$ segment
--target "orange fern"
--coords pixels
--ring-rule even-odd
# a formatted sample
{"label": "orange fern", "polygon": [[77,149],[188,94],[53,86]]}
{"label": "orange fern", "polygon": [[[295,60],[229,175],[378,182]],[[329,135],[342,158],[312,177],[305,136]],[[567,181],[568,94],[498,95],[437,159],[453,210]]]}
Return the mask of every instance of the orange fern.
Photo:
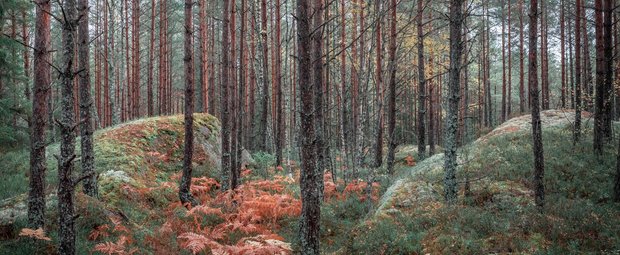
{"label": "orange fern", "polygon": [[108,242],[102,243],[95,245],[93,251],[98,252],[99,252],[110,255],[116,254],[119,255],[129,255],[134,254],[137,252],[137,248],[130,249],[129,251],[126,251],[126,247],[125,244],[129,242],[127,236],[123,235],[122,235],[117,242]]}
{"label": "orange fern", "polygon": [[88,239],[88,240],[92,240],[91,241],[99,239],[99,237],[108,237],[109,235],[108,230],[109,232],[109,225],[105,224],[103,225],[98,226],[89,234]]}
{"label": "orange fern", "polygon": [[191,232],[187,232],[182,234],[177,237],[180,239],[186,239],[186,241],[182,243],[182,247],[189,250],[194,254],[196,254],[202,251],[211,246],[215,246],[219,247],[219,244],[208,238],[203,235]]}
{"label": "orange fern", "polygon": [[35,230],[28,228],[24,228],[20,230],[19,236],[22,236],[36,239],[38,240],[51,241],[51,238],[47,237],[45,234],[44,230],[41,228],[39,228]]}

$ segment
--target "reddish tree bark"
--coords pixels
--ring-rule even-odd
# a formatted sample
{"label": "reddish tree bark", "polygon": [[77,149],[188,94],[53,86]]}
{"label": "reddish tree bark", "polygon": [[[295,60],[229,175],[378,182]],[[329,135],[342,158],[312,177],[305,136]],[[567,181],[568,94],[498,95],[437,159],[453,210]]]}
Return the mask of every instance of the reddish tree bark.
{"label": "reddish tree bark", "polygon": [[149,55],[148,66],[147,89],[147,116],[154,116],[154,104],[153,93],[154,73],[153,68],[154,70],[154,54],[155,48],[154,50],[155,44],[155,15],[156,5],[155,0],[151,0],[151,7],[150,32]]}
{"label": "reddish tree bark", "polygon": [[184,139],[184,152],[182,176],[180,181],[179,190],[179,197],[182,204],[190,204],[194,206],[198,205],[198,201],[192,196],[191,189],[192,168],[193,146],[194,135],[193,128],[194,96],[194,79],[193,46],[193,23],[192,10],[193,0],[185,0],[184,11],[184,49],[185,87],[184,132],[185,130]]}
{"label": "reddish tree bark", "polygon": [[34,98],[38,98],[32,102],[33,116],[32,128],[30,144],[30,164],[28,206],[28,223],[31,228],[39,228],[44,226],[45,211],[45,193],[44,189],[45,181],[45,173],[47,168],[46,159],[46,135],[48,112],[48,104],[51,98],[51,87],[50,89],[51,78],[50,67],[48,63],[50,60],[51,25],[50,20],[51,5],[50,1],[43,0],[37,2],[36,8],[34,58],[33,61],[34,67],[33,84]]}
{"label": "reddish tree bark", "polygon": [[393,174],[395,150],[397,145],[395,134],[396,118],[396,71],[397,67],[396,60],[396,40],[397,32],[396,34],[397,19],[396,14],[397,4],[396,0],[391,0],[390,12],[391,12],[390,38],[389,47],[389,59],[390,67],[388,97],[388,136],[389,140],[388,144],[387,165],[388,173]]}

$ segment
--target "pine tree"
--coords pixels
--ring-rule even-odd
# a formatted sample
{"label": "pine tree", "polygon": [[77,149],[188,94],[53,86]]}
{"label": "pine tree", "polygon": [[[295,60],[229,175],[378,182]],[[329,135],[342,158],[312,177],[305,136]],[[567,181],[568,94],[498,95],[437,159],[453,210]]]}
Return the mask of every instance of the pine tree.
{"label": "pine tree", "polygon": [[461,61],[463,48],[462,39],[462,27],[464,19],[463,10],[463,0],[450,0],[450,64],[448,72],[448,101],[445,124],[444,137],[444,150],[445,156],[444,167],[445,175],[444,179],[445,199],[448,204],[455,204],[457,197],[457,184],[456,180],[457,156],[456,150],[457,144],[458,114],[460,82]]}
{"label": "pine tree", "polygon": [[30,165],[28,207],[28,218],[29,226],[35,229],[44,226],[45,210],[45,193],[44,189],[45,181],[45,173],[47,168],[46,157],[46,132],[48,124],[48,106],[51,92],[51,68],[48,63],[50,59],[50,49],[51,31],[50,14],[51,8],[50,1],[45,0],[37,2],[36,11],[35,38],[35,47],[33,63],[34,65],[34,87],[33,85],[34,97],[39,100],[33,100],[33,116],[30,151]]}
{"label": "pine tree", "polygon": [[192,14],[193,0],[186,0],[184,9],[185,21],[184,26],[185,30],[184,37],[184,48],[185,54],[184,58],[185,72],[185,99],[184,120],[185,138],[184,149],[183,168],[182,175],[179,187],[179,195],[180,201],[184,204],[188,203],[194,206],[198,205],[198,201],[192,196],[191,191],[192,168],[193,148],[193,142],[194,138],[193,125],[194,99],[194,85],[193,42],[193,19]]}
{"label": "pine tree", "polygon": [[535,203],[538,207],[542,208],[544,204],[544,161],[541,124],[540,115],[540,108],[538,84],[537,69],[537,25],[538,19],[537,0],[532,0],[530,4],[530,11],[529,15],[530,19],[529,34],[529,69],[528,82],[530,90],[532,122],[532,128],[534,163],[534,168],[533,187],[535,195]]}
{"label": "pine tree", "polygon": [[302,254],[320,254],[319,241],[320,207],[320,192],[318,189],[320,180],[320,176],[317,172],[317,146],[315,142],[315,116],[314,95],[316,91],[314,87],[316,83],[312,83],[312,72],[307,70],[312,70],[311,56],[311,16],[312,10],[309,0],[297,0],[296,16],[297,34],[298,74],[301,99],[301,110],[300,114],[301,128],[301,169],[300,184],[302,203],[302,208],[299,234]]}
{"label": "pine tree", "polygon": [[90,75],[89,52],[90,41],[88,25],[89,25],[89,5],[88,0],[79,0],[79,7],[80,15],[78,32],[79,38],[78,40],[79,44],[79,61],[78,65],[79,69],[79,79],[80,87],[79,91],[80,115],[80,119],[81,125],[80,129],[81,143],[81,161],[82,173],[91,177],[85,179],[83,185],[83,192],[88,195],[94,197],[98,197],[97,177],[94,164],[93,137],[94,128],[93,126],[92,109],[93,105],[91,93]]}

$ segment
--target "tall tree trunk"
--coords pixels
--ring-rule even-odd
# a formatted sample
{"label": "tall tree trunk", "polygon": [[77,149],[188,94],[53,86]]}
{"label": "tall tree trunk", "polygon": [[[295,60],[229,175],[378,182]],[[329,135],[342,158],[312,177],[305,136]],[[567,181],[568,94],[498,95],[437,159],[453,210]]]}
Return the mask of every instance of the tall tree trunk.
{"label": "tall tree trunk", "polygon": [[32,228],[43,228],[45,215],[45,173],[47,169],[46,154],[46,134],[48,113],[49,109],[48,105],[51,97],[51,78],[50,67],[48,63],[50,60],[50,52],[51,30],[50,16],[51,8],[50,1],[43,0],[37,1],[36,8],[35,39],[35,46],[33,64],[34,64],[33,83],[34,98],[38,99],[32,101],[33,116],[32,129],[30,144],[30,164],[28,206],[28,225]]}
{"label": "tall tree trunk", "polygon": [[587,3],[582,0],[583,2],[582,10],[581,25],[583,40],[583,49],[582,61],[584,61],[582,67],[584,68],[582,76],[583,77],[582,96],[582,106],[586,110],[592,112],[593,110],[593,98],[594,94],[593,89],[593,84],[592,67],[590,51],[590,43],[591,38],[589,35],[587,27],[588,19],[587,21],[585,6]]}
{"label": "tall tree trunk", "polygon": [[[610,92],[614,94],[615,101],[613,119],[618,121],[620,118],[620,86],[616,86],[615,80],[612,86],[612,92]],[[616,12],[614,12],[613,17],[613,42],[614,44],[620,40],[620,25],[618,25],[619,20],[619,14]],[[620,76],[620,63],[619,58],[615,58],[614,67],[614,71],[613,75],[615,75],[616,79]],[[620,55],[620,47],[613,47],[614,51],[614,56]]]}
{"label": "tall tree trunk", "polygon": [[397,67],[396,60],[396,27],[397,23],[396,14],[397,4],[396,0],[391,0],[391,19],[390,34],[389,57],[390,69],[389,67],[390,75],[388,97],[388,134],[389,140],[388,144],[387,165],[388,173],[393,174],[395,150],[397,145],[395,136],[396,116],[396,71]]}
{"label": "tall tree trunk", "polygon": [[[365,145],[364,137],[365,133],[364,132],[365,128],[364,124],[368,118],[367,112],[368,107],[364,107],[364,104],[358,103],[358,108],[360,116],[360,120],[356,132],[356,150],[358,153],[356,157],[357,165],[360,166],[363,164],[365,156],[363,149]],[[359,16],[360,22],[359,47],[359,74],[366,74],[366,55],[365,32],[365,11],[366,5],[364,1],[360,8]],[[362,95],[360,95],[360,102],[367,98],[368,92],[368,79],[371,75],[366,75],[367,78],[365,84]]]}
{"label": "tall tree trunk", "polygon": [[[581,0],[576,0],[576,7],[575,30],[575,97],[575,118],[573,134],[573,144],[579,142],[581,134],[581,95],[582,82],[581,80],[582,74],[581,63],[582,65],[581,55],[582,51],[581,40],[582,39],[581,32],[581,25],[583,17],[582,10],[584,9]],[[584,33],[588,33],[585,30]],[[586,58],[588,56],[583,56]]]}
{"label": "tall tree trunk", "polygon": [[121,105],[122,117],[121,117],[123,122],[132,119],[131,114],[131,101],[132,103],[131,86],[133,85],[132,78],[132,65],[130,52],[129,35],[129,25],[132,24],[129,20],[129,11],[128,0],[123,0],[123,3],[125,11],[123,14],[124,15],[123,19],[127,21],[123,26],[124,30],[125,48],[125,55],[126,77],[126,83],[124,87],[125,92],[125,96],[122,98],[126,101]]}
{"label": "tall tree trunk", "polygon": [[417,30],[418,40],[417,44],[418,78],[418,109],[417,113],[418,137],[418,156],[420,160],[426,157],[425,126],[426,102],[428,101],[426,91],[426,85],[424,53],[424,43],[423,14],[424,11],[423,0],[417,0]]}
{"label": "tall tree trunk", "polygon": [[483,6],[485,14],[485,26],[486,30],[485,35],[486,33],[485,39],[486,45],[485,49],[486,57],[485,56],[486,61],[485,66],[486,73],[484,80],[486,84],[486,93],[485,91],[487,105],[488,127],[492,127],[494,125],[495,111],[493,107],[492,95],[491,91],[490,72],[490,31],[491,29],[489,11],[489,1],[487,0]]}
{"label": "tall tree trunk", "polygon": [[548,71],[549,67],[548,52],[548,13],[546,3],[548,1],[540,1],[541,26],[541,75],[542,106],[542,109],[545,110],[549,109],[550,100],[549,91],[549,82]]}
{"label": "tall tree trunk", "polygon": [[508,14],[507,19],[508,19],[507,28],[507,53],[508,57],[507,62],[508,60],[507,85],[507,100],[506,113],[506,117],[509,118],[512,111],[512,45],[511,43],[512,39],[511,35],[512,35],[511,31],[512,27],[511,18],[512,6],[509,1],[507,12],[508,10]]}
{"label": "tall tree trunk", "polygon": [[595,10],[597,38],[596,44],[597,46],[597,75],[596,88],[595,109],[594,132],[593,144],[594,150],[597,154],[601,155],[603,151],[603,145],[611,136],[611,110],[613,87],[613,62],[612,39],[612,16],[613,2],[608,0],[595,0]]}
{"label": "tall tree trunk", "polygon": [[274,129],[276,146],[276,165],[282,165],[283,158],[282,153],[285,140],[285,131],[283,105],[283,94],[281,72],[281,15],[280,6],[281,8],[280,0],[275,0],[275,36],[276,34],[274,51],[275,59],[275,76],[273,80],[276,84],[276,89],[275,93],[276,99],[276,131]]}
{"label": "tall tree trunk", "polygon": [[[363,151],[364,145],[364,124],[368,118],[368,107],[364,108],[364,106],[361,102],[365,101],[364,99],[368,98],[368,79],[371,75],[366,75],[367,78],[363,90],[359,85],[359,76],[366,73],[366,53],[364,50],[360,50],[359,59],[359,72],[357,70],[354,81],[359,95],[356,97],[355,104],[357,111],[358,118],[353,120],[353,125],[357,126],[355,138],[355,149],[356,153],[355,160],[357,166],[362,166],[364,161],[364,155]],[[359,45],[359,49],[366,49],[366,43],[364,37],[366,30],[366,20],[364,12],[367,4],[363,4],[360,9],[359,18],[360,22]],[[355,31],[357,35],[357,23],[356,25]]]}
{"label": "tall tree trunk", "polygon": [[[358,41],[361,37],[363,32],[360,32],[360,38],[358,38],[358,14],[360,17],[363,10],[358,11],[360,12],[354,12],[353,17],[352,38],[351,53],[352,57],[351,70],[352,95],[351,100],[352,126],[353,150],[353,160],[354,170],[361,166],[363,130],[360,121],[361,108],[362,106],[360,99],[360,84],[361,66],[362,64],[360,58],[362,54],[363,48],[359,49],[360,53],[358,55]],[[357,6],[359,1],[353,0],[353,5]],[[360,22],[361,24],[361,17]]]}
{"label": "tall tree trunk", "polygon": [[[208,61],[209,66],[208,93],[210,99],[208,103],[209,114],[215,116],[221,111],[217,111],[216,108],[218,105],[218,97],[216,97],[216,92],[217,88],[215,85],[215,72],[216,74],[215,65],[215,61]],[[210,42],[210,51],[209,53],[212,59],[216,59],[215,54],[215,46],[216,42],[215,38],[216,36],[215,22],[213,18],[211,18],[210,26],[211,26],[210,33],[211,31]],[[221,116],[217,116],[218,118]]]}
{"label": "tall tree trunk", "polygon": [[506,53],[505,44],[505,7],[506,3],[505,0],[502,0],[501,4],[502,20],[501,34],[502,34],[501,38],[502,56],[502,84],[501,113],[500,117],[502,123],[506,121],[506,114],[507,116],[506,107],[507,103],[506,94],[507,83],[506,78],[506,60],[505,51]]}
{"label": "tall tree trunk", "polygon": [[250,150],[255,150],[256,146],[256,142],[254,138],[255,126],[255,116],[256,94],[257,79],[256,78],[256,68],[255,63],[257,54],[255,45],[256,39],[256,17],[255,2],[251,2],[251,10],[252,14],[250,34],[251,34],[250,47],[250,85],[249,92],[248,113],[247,124],[248,128],[246,132],[246,141],[247,145]]}
{"label": "tall tree trunk", "polygon": [[[26,78],[24,84],[24,95],[27,100],[30,100],[31,94],[30,86],[29,82],[30,74],[30,51],[29,47],[24,47],[23,53],[24,63],[24,77]],[[28,23],[26,17],[26,10],[22,10],[21,14],[22,22],[22,39],[25,45],[30,45],[28,30]]]}
{"label": "tall tree trunk", "polygon": [[448,72],[449,78],[448,82],[447,110],[445,122],[444,147],[445,158],[444,165],[445,176],[444,179],[445,199],[448,204],[455,204],[457,197],[457,183],[456,178],[457,156],[456,150],[457,144],[456,138],[458,127],[458,112],[460,89],[460,76],[462,52],[462,27],[464,19],[463,10],[463,0],[450,0],[450,64]]}
{"label": "tall tree trunk", "polygon": [[529,37],[529,68],[528,81],[530,89],[532,122],[532,128],[534,163],[533,186],[535,197],[535,204],[541,208],[541,211],[544,204],[544,160],[542,138],[541,122],[540,118],[538,82],[537,71],[537,23],[538,17],[537,4],[537,0],[531,0],[529,18],[530,16]]}
{"label": "tall tree trunk", "polygon": [[193,152],[193,142],[194,138],[193,127],[194,97],[194,74],[193,51],[193,23],[192,10],[193,0],[185,0],[184,13],[185,20],[184,25],[185,30],[184,37],[184,50],[185,54],[184,58],[185,74],[185,97],[184,124],[185,134],[183,166],[182,175],[179,187],[179,197],[182,204],[190,204],[195,207],[199,202],[191,195],[192,162]]}
{"label": "tall tree trunk", "polygon": [[[222,153],[221,162],[222,166],[221,169],[222,173],[221,180],[221,190],[226,191],[230,186],[230,182],[229,177],[232,172],[231,159],[231,148],[230,133],[231,126],[229,113],[230,109],[230,84],[229,74],[230,72],[228,50],[222,50],[221,93],[221,103],[222,135]],[[229,49],[229,19],[230,11],[229,13],[230,1],[228,0],[224,0],[224,6],[222,14],[223,23],[222,24],[222,49]]]}
{"label": "tall tree trunk", "polygon": [[568,96],[570,97],[570,108],[574,109],[575,107],[575,99],[574,95],[575,91],[575,69],[573,55],[573,35],[572,31],[573,25],[570,24],[570,20],[569,18],[568,25],[568,38],[569,64],[570,84]]}
{"label": "tall tree trunk", "polygon": [[60,240],[58,251],[59,254],[75,254],[75,240],[76,236],[74,224],[75,220],[74,213],[74,192],[75,182],[72,175],[74,170],[75,148],[75,126],[76,128],[74,105],[75,101],[73,83],[75,76],[74,70],[75,66],[74,60],[76,39],[76,29],[77,13],[76,4],[75,0],[66,0],[63,5],[64,15],[64,19],[62,25],[62,67],[60,76],[61,80],[61,118],[58,122],[61,134],[60,156],[58,159],[58,203],[59,225],[58,235]]}
{"label": "tall tree trunk", "polygon": [[[428,107],[428,136],[429,152],[429,156],[435,155],[435,143],[436,145],[435,133],[437,132],[436,127],[435,114],[436,116],[436,108],[434,103],[436,98],[435,93],[436,95],[436,81],[432,78],[428,82],[428,86],[429,90],[428,92],[429,96],[427,101]],[[431,47],[429,54],[429,70],[430,68],[429,77],[434,77],[433,76],[434,70],[433,51]]]}
{"label": "tall tree trunk", "polygon": [[326,167],[328,158],[326,138],[328,130],[326,129],[325,120],[324,100],[325,96],[324,79],[323,42],[323,15],[324,7],[323,0],[314,0],[313,13],[313,23],[311,37],[312,41],[312,62],[314,90],[314,108],[315,112],[314,116],[315,130],[315,141],[317,153],[316,158],[316,168],[315,173],[318,179],[319,195],[322,201],[323,185],[323,174]]}
{"label": "tall tree trunk", "polygon": [[229,121],[231,126],[230,137],[231,161],[231,184],[230,189],[234,191],[238,185],[240,170],[238,166],[239,161],[237,148],[238,146],[237,134],[238,126],[237,118],[238,114],[237,87],[237,78],[236,74],[237,64],[236,52],[237,48],[236,33],[236,19],[237,11],[236,0],[231,2],[230,22],[229,26],[230,32],[230,62],[229,76],[230,74],[229,89]]}
{"label": "tall tree trunk", "polygon": [[205,112],[205,104],[207,99],[206,92],[208,75],[206,72],[207,46],[208,42],[206,32],[206,9],[207,1],[203,0],[197,1],[198,7],[198,21],[197,19],[198,27],[198,49],[199,55],[197,71],[198,71],[198,79],[196,89],[196,107],[198,112]]}
{"label": "tall tree trunk", "polygon": [[[341,10],[340,13],[340,50],[340,71],[341,95],[338,99],[341,117],[340,126],[340,150],[343,167],[346,170],[347,154],[347,148],[346,144],[347,138],[347,126],[348,122],[346,106],[347,105],[346,84],[347,84],[346,73],[346,16],[345,1],[341,0],[340,5]],[[353,80],[354,72],[354,64],[352,64],[351,76],[351,80]],[[355,51],[355,47],[352,47],[352,56]],[[357,27],[352,27],[351,30],[355,31]],[[355,16],[353,18],[355,21]]]}
{"label": "tall tree trunk", "polygon": [[80,118],[81,126],[80,130],[81,142],[81,165],[83,175],[89,175],[90,177],[85,179],[83,185],[83,192],[88,195],[94,197],[98,197],[97,177],[95,173],[93,143],[93,134],[94,130],[93,123],[93,119],[91,115],[92,102],[90,78],[89,49],[89,29],[88,25],[89,21],[89,7],[88,0],[79,0],[79,9],[81,13],[81,17],[79,21],[79,62],[78,66],[80,71],[79,73],[80,93]]}
{"label": "tall tree trunk", "polygon": [[[97,14],[95,25],[95,34],[103,34],[102,38],[95,38],[95,46],[93,59],[95,63],[94,64],[95,69],[94,72],[95,99],[94,99],[96,111],[95,119],[101,119],[103,116],[102,101],[102,97],[101,95],[103,91],[102,78],[103,80],[102,73],[103,68],[102,65],[105,66],[105,59],[102,59],[101,51],[103,47],[103,43],[107,38],[107,31],[101,31],[102,26],[101,24],[102,18],[99,16],[102,12],[104,17],[108,17],[107,16],[105,5],[101,11],[101,0],[96,0],[96,6],[95,11]],[[100,128],[102,123],[99,123]],[[97,123],[94,125],[97,126]]]}
{"label": "tall tree trunk", "polygon": [[151,0],[151,8],[150,33],[149,56],[148,66],[147,95],[147,116],[154,116],[154,107],[153,90],[154,76],[153,78],[154,60],[155,34],[155,15],[156,5],[155,0]]}
{"label": "tall tree trunk", "polygon": [[[238,145],[237,152],[239,156],[238,162],[240,167],[241,161],[240,158],[241,154],[244,144],[245,121],[247,114],[245,106],[246,106],[246,99],[247,67],[247,52],[246,48],[247,16],[247,8],[246,0],[242,0],[241,11],[241,24],[239,40],[239,63],[242,63],[239,67],[239,73],[238,104],[238,110],[239,112],[236,117],[237,117],[238,127],[237,131]],[[239,166],[238,170],[240,170]]]}
{"label": "tall tree trunk", "polygon": [[299,234],[302,254],[320,254],[319,242],[321,190],[319,192],[319,184],[322,180],[316,166],[317,152],[317,147],[315,141],[315,112],[313,96],[315,92],[315,83],[312,83],[311,74],[312,67],[311,58],[311,30],[310,26],[311,22],[310,15],[311,12],[309,0],[297,0],[296,19],[297,30],[298,64],[299,85],[301,96],[301,110],[300,114],[301,126],[301,170],[300,183],[302,206]]}
{"label": "tall tree trunk", "polygon": [[383,66],[382,57],[383,52],[382,39],[382,33],[381,28],[382,24],[381,1],[375,1],[376,29],[375,28],[376,36],[375,34],[376,45],[376,59],[375,74],[377,97],[377,123],[375,132],[376,138],[374,150],[373,168],[377,168],[382,165],[383,157],[383,110],[382,112],[383,104],[383,77],[382,64]]}
{"label": "tall tree trunk", "polygon": [[140,0],[133,0],[133,7],[132,14],[133,24],[132,33],[133,41],[132,72],[133,90],[132,94],[133,98],[133,102],[132,117],[136,118],[140,117],[140,52],[140,19],[139,21],[140,13]]}
{"label": "tall tree trunk", "polygon": [[165,105],[165,70],[165,31],[166,29],[164,25],[165,13],[165,0],[160,0],[159,7],[159,43],[158,66],[158,114],[163,116],[166,112]]}
{"label": "tall tree trunk", "polygon": [[603,113],[604,95],[607,91],[604,91],[605,85],[606,59],[604,49],[604,42],[603,19],[604,13],[602,0],[595,0],[594,3],[595,25],[596,49],[596,87],[594,123],[593,144],[594,151],[598,154],[602,154],[603,140],[604,135],[603,133],[604,117]]}
{"label": "tall tree trunk", "polygon": [[520,29],[519,38],[519,50],[520,58],[519,63],[520,61],[519,84],[519,112],[524,114],[526,103],[525,91],[524,80],[524,60],[525,56],[524,51],[524,29],[523,18],[524,20],[523,14],[524,10],[523,6],[524,4],[524,0],[519,0],[519,31]]}
{"label": "tall tree trunk", "polygon": [[261,108],[261,115],[258,134],[259,136],[258,142],[259,146],[258,150],[267,151],[267,126],[268,122],[269,98],[269,81],[268,56],[267,31],[267,9],[266,0],[261,0],[261,44],[260,44],[262,51],[262,64],[263,68],[262,73],[262,88],[263,98]]}
{"label": "tall tree trunk", "polygon": [[604,53],[606,65],[605,67],[606,71],[605,85],[602,91],[603,93],[602,98],[603,132],[604,141],[610,142],[613,134],[612,131],[613,98],[614,86],[613,76],[614,66],[613,38],[612,36],[613,32],[612,19],[613,11],[615,8],[615,1],[609,0],[604,1],[605,6],[604,29]]}
{"label": "tall tree trunk", "polygon": [[[107,35],[104,39],[104,47],[105,65],[106,67],[104,71],[104,102],[105,122],[107,126],[119,123],[120,113],[120,104],[117,102],[120,95],[119,90],[120,73],[117,65],[114,60],[116,59],[115,42],[114,38],[115,20],[113,12],[114,10],[114,2],[111,2],[111,6],[105,5],[108,14],[104,22],[104,30],[107,31]],[[112,56],[108,55],[111,51]],[[110,23],[108,26],[108,19]],[[110,63],[114,61],[114,64]],[[114,77],[115,73],[117,77]]]}
{"label": "tall tree trunk", "polygon": [[560,0],[560,45],[561,51],[560,49],[561,67],[561,108],[566,108],[566,84],[567,80],[566,73],[565,42],[565,15],[564,0]]}

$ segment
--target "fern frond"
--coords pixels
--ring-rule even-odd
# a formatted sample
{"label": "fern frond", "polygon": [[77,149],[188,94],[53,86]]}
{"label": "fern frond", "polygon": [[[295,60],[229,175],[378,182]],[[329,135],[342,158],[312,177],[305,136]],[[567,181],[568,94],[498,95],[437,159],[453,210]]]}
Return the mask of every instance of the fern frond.
{"label": "fern frond", "polygon": [[20,230],[19,236],[22,236],[36,239],[40,240],[51,241],[51,238],[47,237],[45,234],[44,230],[41,228],[39,228],[35,230],[28,228],[24,228]]}
{"label": "fern frond", "polygon": [[208,238],[203,235],[191,232],[187,232],[178,236],[178,238],[182,239],[186,239],[186,241],[182,244],[182,248],[190,250],[193,254],[196,254],[204,250],[208,247],[213,246],[219,246],[219,244]]}

